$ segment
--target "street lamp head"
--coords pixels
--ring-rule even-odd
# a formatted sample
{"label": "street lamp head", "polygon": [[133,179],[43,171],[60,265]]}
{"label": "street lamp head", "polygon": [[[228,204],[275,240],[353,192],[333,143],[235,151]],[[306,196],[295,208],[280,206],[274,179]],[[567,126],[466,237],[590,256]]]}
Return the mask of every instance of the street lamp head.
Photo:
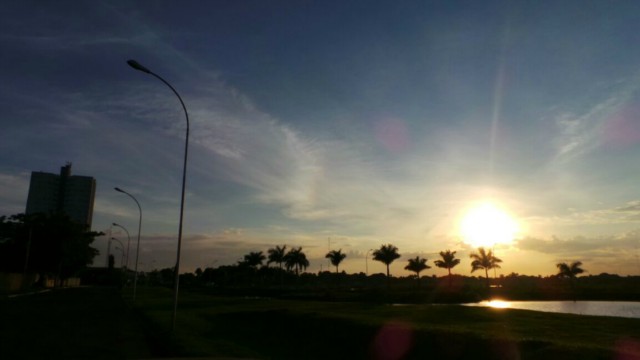
{"label": "street lamp head", "polygon": [[118,224],[114,222],[113,224],[112,222],[112,226],[120,226]]}
{"label": "street lamp head", "polygon": [[131,59],[127,61],[127,63],[128,65],[137,70],[147,73],[151,73],[151,71],[137,62],[137,61]]}
{"label": "street lamp head", "polygon": [[126,192],[121,189],[117,187],[114,187],[115,190],[122,193],[124,193]]}

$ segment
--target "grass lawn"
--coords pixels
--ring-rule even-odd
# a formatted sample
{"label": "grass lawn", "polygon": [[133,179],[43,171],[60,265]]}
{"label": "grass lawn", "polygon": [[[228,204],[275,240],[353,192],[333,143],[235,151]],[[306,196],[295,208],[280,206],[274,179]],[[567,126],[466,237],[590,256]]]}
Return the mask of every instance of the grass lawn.
{"label": "grass lawn", "polygon": [[107,288],[60,289],[41,294],[0,299],[0,359],[137,359],[167,357],[227,357],[273,359],[600,359],[640,359],[640,319],[629,319],[555,314],[509,309],[491,309],[450,305],[420,305],[398,306],[372,304],[219,297],[185,291],[181,291],[176,330],[173,334],[169,332],[173,293],[167,289],[141,287],[135,305],[128,296]]}
{"label": "grass lawn", "polygon": [[105,288],[71,288],[54,290],[42,293],[9,298],[0,298],[0,359],[110,359],[147,358],[152,355],[140,323],[115,289]]}
{"label": "grass lawn", "polygon": [[182,291],[180,298],[176,328],[174,335],[168,335],[172,305],[171,291],[166,289],[142,289],[135,306],[148,320],[148,330],[156,343],[162,343],[164,353],[169,356],[228,356],[276,359],[423,359],[427,358],[454,359],[640,359],[640,319],[632,319],[555,314],[511,309],[493,309],[447,305],[419,305],[397,306],[374,304],[299,301],[247,298],[223,298]]}

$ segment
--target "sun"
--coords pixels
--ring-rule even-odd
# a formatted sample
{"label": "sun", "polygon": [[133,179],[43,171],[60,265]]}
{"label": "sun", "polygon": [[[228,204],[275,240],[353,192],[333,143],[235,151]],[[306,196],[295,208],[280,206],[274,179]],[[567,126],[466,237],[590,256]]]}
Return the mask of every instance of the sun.
{"label": "sun", "polygon": [[507,244],[512,242],[516,235],[519,229],[517,222],[506,212],[490,202],[485,202],[470,208],[463,217],[460,223],[460,233],[464,242],[474,247],[492,247],[496,244]]}

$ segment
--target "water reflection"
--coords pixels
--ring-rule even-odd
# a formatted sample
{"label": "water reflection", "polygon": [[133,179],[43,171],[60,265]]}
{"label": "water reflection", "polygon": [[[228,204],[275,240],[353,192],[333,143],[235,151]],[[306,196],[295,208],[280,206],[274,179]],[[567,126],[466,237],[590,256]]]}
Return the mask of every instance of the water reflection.
{"label": "water reflection", "polygon": [[486,306],[488,306],[494,308],[509,308],[510,306],[510,302],[501,300],[491,300],[487,302],[486,301]]}
{"label": "water reflection", "polygon": [[467,306],[477,306],[497,308],[503,309],[508,308],[529,310],[546,312],[563,313],[586,315],[609,316],[635,318],[640,318],[640,302],[624,302],[602,301],[508,301],[496,299],[488,301],[483,301],[479,303],[463,304]]}

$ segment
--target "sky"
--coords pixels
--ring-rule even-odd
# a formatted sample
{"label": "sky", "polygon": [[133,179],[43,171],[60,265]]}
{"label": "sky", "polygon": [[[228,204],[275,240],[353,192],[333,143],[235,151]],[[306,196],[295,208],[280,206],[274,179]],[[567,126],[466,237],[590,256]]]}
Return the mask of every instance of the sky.
{"label": "sky", "polygon": [[[169,82],[180,94],[189,112],[190,130],[181,270],[234,264],[250,251],[266,251],[276,245],[301,246],[310,261],[310,273],[329,269],[326,252],[341,249],[347,256],[340,270],[371,273],[384,272],[384,265],[371,260],[371,250],[390,243],[403,255],[390,266],[392,275],[408,275],[404,268],[409,258],[424,256],[432,267],[421,274],[444,276],[447,270],[432,266],[440,251],[451,249],[463,261],[452,272],[472,276],[468,256],[478,245],[467,237],[490,225],[499,228],[491,247],[503,262],[498,274],[552,275],[558,262],[581,261],[588,274],[640,275],[640,6],[636,1],[235,1],[123,1],[19,1],[3,3],[0,18],[0,216],[24,212],[31,171],[56,172],[69,161],[74,175],[93,176],[97,182],[92,230],[107,233],[95,241],[97,266],[105,266],[108,234],[126,242],[127,236],[114,222],[122,225],[131,233],[130,268],[135,257],[139,209],[129,197],[112,189],[119,186],[137,198],[143,211],[138,269],[164,268],[175,265],[186,124],[185,115],[176,96],[157,78],[130,68],[125,62],[133,58]],[[467,214],[489,206],[498,215],[475,218],[476,228],[463,228]]]}

